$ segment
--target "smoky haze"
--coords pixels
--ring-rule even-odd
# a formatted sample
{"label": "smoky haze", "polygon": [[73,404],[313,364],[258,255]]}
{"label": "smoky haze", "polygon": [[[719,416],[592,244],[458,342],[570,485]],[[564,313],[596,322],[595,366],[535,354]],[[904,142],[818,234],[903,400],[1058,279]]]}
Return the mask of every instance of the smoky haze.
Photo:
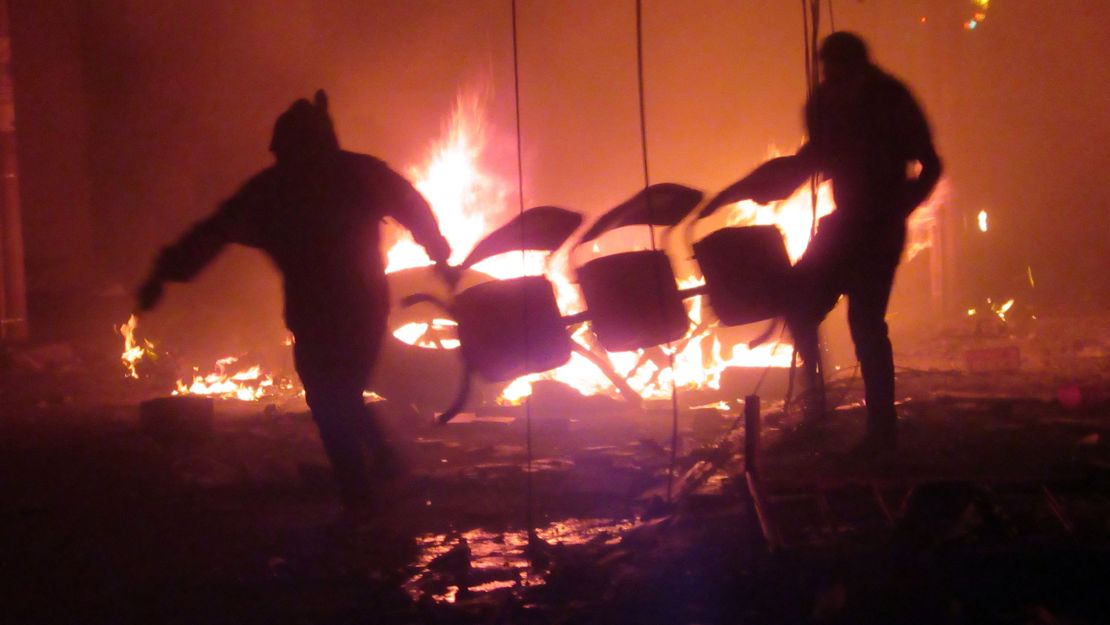
{"label": "smoky haze", "polygon": [[[402,171],[421,162],[461,92],[484,96],[491,139],[485,166],[516,185],[510,1],[241,1],[49,0],[12,6],[13,51],[30,287],[34,296],[80,287],[135,286],[156,251],[271,160],[266,148],[273,119],[296,98],[326,88],[343,147],[379,155]],[[951,185],[953,214],[965,220],[983,208],[992,214],[992,240],[959,270],[969,289],[998,297],[1034,272],[1037,305],[1069,311],[1107,302],[1106,255],[1110,238],[1110,189],[1102,182],[1110,160],[1110,79],[1105,64],[1110,45],[1100,31],[1110,20],[1110,4],[1095,0],[1065,3],[999,2],[976,32],[960,27],[973,11],[971,2],[931,0],[896,3],[852,0],[834,3],[836,27],[858,31],[871,42],[877,63],[908,81],[929,113]],[[775,149],[790,153],[804,139],[800,114],[804,93],[802,16],[796,3],[773,0],[644,1],[645,84],[651,180],[674,181],[713,191],[739,177]],[[594,214],[634,193],[643,184],[637,96],[634,1],[521,0],[518,7],[525,204],[556,204]],[[235,252],[218,261],[188,296],[175,289],[168,304],[188,299],[276,323],[276,283],[272,271],[254,253]]]}

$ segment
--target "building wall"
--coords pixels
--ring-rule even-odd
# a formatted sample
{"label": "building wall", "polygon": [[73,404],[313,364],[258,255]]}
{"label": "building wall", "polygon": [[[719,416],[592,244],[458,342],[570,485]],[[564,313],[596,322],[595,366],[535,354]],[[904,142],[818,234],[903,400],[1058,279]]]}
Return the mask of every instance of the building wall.
{"label": "building wall", "polygon": [[88,137],[84,104],[80,16],[76,0],[39,0],[35,2],[9,2],[16,126],[27,272],[32,307],[59,292],[85,292],[96,287],[99,263],[94,253],[90,204],[90,182],[85,160]]}

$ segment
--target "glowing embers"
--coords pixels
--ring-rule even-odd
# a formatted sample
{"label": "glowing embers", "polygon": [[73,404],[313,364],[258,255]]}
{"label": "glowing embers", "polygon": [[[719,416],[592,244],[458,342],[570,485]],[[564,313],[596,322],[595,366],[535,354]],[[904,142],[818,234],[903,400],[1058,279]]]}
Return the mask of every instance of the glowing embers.
{"label": "glowing embers", "polygon": [[271,375],[263,373],[259,365],[254,365],[237,371],[234,367],[238,362],[239,358],[228,356],[217,361],[213,372],[201,375],[199,367],[195,367],[191,382],[187,383],[178,379],[173,395],[199,395],[251,401],[259,400],[275,389],[275,383]]}
{"label": "glowing embers", "polygon": [[[995,303],[991,298],[986,298],[987,310],[1003,322],[1007,321],[1007,315],[1015,303],[1015,299],[1011,298],[1000,304]],[[967,312],[969,317],[973,317],[979,314],[978,308],[969,308]]]}
{"label": "glowing embers", "polygon": [[1034,332],[1038,318],[1028,303],[1023,303],[1014,298],[1009,298],[1003,301],[997,301],[992,298],[985,298],[985,304],[967,309],[967,317],[973,328],[976,336],[989,338],[1010,337],[1029,335]]}
{"label": "glowing embers", "polygon": [[[213,371],[201,374],[200,367],[193,367],[193,372],[189,379],[178,379],[170,395],[194,395],[250,401],[255,401],[278,394],[294,395],[299,392],[291,380],[275,381],[272,374],[264,372],[260,365],[242,366],[238,357],[229,356],[216,361]],[[121,362],[125,370],[126,377],[137,380],[143,377],[140,370],[145,362],[158,360],[160,356],[153,341],[146,339],[139,340],[135,334],[139,324],[136,316],[132,314],[127,323],[121,325],[117,330],[124,338],[124,350],[121,356]]]}

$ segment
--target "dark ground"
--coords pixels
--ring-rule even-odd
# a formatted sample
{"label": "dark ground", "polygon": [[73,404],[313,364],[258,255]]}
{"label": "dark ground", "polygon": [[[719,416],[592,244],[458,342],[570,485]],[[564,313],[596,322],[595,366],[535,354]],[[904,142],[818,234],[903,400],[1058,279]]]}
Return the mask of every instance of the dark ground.
{"label": "dark ground", "polygon": [[684,471],[700,460],[721,460],[723,469],[670,506],[664,505],[670,434],[670,410],[629,413],[606,401],[540,403],[533,417],[533,518],[539,538],[530,552],[524,526],[528,517],[523,420],[485,418],[439,428],[399,408],[379,404],[408,460],[410,477],[384,489],[379,512],[352,524],[340,517],[311,420],[294,404],[270,407],[231,401],[218,404],[214,431],[196,441],[157,437],[140,425],[136,400],[122,399],[115,381],[103,389],[64,365],[32,368],[11,351],[5,360],[3,417],[0,423],[0,546],[6,572],[2,601],[7,622],[292,623],[1110,623],[1106,586],[1110,566],[1110,466],[1107,352],[1100,342],[1071,346],[1071,359],[1027,364],[1021,372],[970,374],[955,366],[926,368],[922,354],[906,353],[898,361],[921,366],[899,370],[901,450],[866,463],[843,452],[862,434],[858,381],[845,371],[830,395],[847,403],[818,432],[799,432],[765,399],[761,472],[770,522],[782,543],[764,541],[741,472],[742,433],[727,433],[737,413],[701,410],[682,414],[679,465]]}

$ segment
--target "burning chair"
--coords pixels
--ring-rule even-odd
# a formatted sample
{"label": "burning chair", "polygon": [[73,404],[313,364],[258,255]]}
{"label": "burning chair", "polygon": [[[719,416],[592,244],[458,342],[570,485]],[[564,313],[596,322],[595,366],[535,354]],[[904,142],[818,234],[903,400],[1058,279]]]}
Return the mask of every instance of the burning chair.
{"label": "burning chair", "polygon": [[[456,320],[465,377],[455,401],[438,419],[445,423],[461,411],[470,392],[470,379],[475,372],[488,382],[506,381],[560,367],[576,352],[588,357],[612,379],[616,375],[568,335],[567,327],[587,321],[601,346],[609,351],[626,351],[653,347],[682,339],[691,327],[683,299],[707,293],[724,325],[739,325],[777,316],[782,285],[790,266],[781,235],[773,226],[724,228],[694,244],[695,257],[705,275],[706,285],[680,290],[668,256],[660,249],[620,252],[591,260],[575,269],[588,310],[564,317],[558,307],[552,283],[542,275],[483,282],[454,293],[450,303],[426,293],[405,297],[402,306],[431,301]],[[697,208],[703,197],[700,191],[671,182],[652,185],[600,217],[572,246],[571,251],[623,226],[645,225],[664,228],[664,239]],[[544,206],[529,209],[479,242],[457,269],[462,272],[488,257],[517,250],[558,251],[581,225],[582,215],[562,208]]]}

